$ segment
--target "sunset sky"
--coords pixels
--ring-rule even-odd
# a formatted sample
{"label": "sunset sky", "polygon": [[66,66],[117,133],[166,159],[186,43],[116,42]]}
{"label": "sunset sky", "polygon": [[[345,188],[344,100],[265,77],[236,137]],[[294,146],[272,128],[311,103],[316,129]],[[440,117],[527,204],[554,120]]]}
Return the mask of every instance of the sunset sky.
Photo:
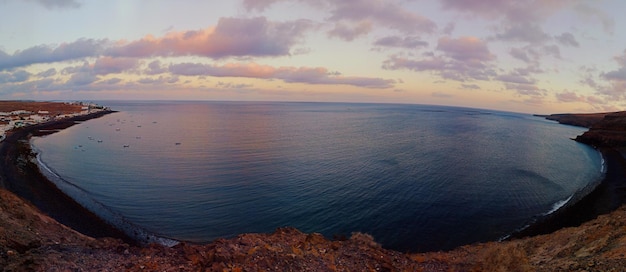
{"label": "sunset sky", "polygon": [[626,1],[575,0],[341,0],[138,1],[126,0],[89,1],[75,0],[0,0],[0,99],[77,100],[139,99],[150,100],[321,101],[432,104],[471,107],[531,113],[584,112],[626,110],[626,33],[619,26],[626,26]]}

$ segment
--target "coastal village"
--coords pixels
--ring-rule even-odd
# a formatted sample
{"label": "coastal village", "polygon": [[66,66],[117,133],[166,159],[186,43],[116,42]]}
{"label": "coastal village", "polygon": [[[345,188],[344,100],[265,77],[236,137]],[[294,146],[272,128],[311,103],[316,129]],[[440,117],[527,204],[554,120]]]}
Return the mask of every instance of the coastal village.
{"label": "coastal village", "polygon": [[21,101],[0,101],[0,141],[4,140],[7,132],[13,129],[31,125],[39,124],[45,122],[59,120],[88,114],[108,109],[109,108],[92,103],[80,102],[35,102],[25,103]]}

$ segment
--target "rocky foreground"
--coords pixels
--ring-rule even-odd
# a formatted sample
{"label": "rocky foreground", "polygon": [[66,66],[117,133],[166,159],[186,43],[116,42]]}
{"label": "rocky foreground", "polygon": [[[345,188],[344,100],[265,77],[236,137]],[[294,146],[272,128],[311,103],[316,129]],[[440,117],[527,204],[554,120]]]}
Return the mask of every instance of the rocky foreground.
{"label": "rocky foreground", "polygon": [[[0,267],[2,271],[626,271],[626,206],[621,206],[616,210],[600,216],[577,227],[564,228],[549,234],[502,242],[493,242],[464,246],[448,252],[439,252],[408,254],[384,249],[368,234],[355,233],[348,239],[330,240],[319,234],[306,234],[292,228],[281,228],[270,234],[243,234],[231,239],[220,239],[205,245],[182,243],[173,247],[166,247],[159,245],[137,246],[130,241],[114,238],[95,238],[84,235],[62,224],[43,213],[32,204],[4,189],[0,189]],[[591,130],[595,132],[582,138],[588,143],[603,143],[606,148],[617,147],[618,139],[626,139],[626,119],[619,125],[614,117],[598,122]],[[608,133],[612,137],[604,138]]]}
{"label": "rocky foreground", "polygon": [[452,251],[417,254],[405,254],[381,248],[369,235],[357,233],[345,241],[331,241],[318,234],[306,234],[292,228],[281,228],[270,234],[243,234],[233,239],[221,239],[207,245],[181,244],[169,248],[158,245],[134,246],[112,238],[91,238],[62,225],[40,212],[33,206],[5,190],[0,190],[0,265],[3,271],[626,271],[626,208],[622,208],[575,228],[566,228],[550,234],[506,242],[493,242],[461,247]]}

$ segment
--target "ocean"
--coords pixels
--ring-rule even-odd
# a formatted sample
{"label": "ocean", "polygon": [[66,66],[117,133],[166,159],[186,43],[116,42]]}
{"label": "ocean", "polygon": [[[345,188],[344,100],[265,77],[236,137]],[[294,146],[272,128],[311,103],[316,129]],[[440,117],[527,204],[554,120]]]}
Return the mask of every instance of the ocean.
{"label": "ocean", "polygon": [[565,205],[571,204],[595,186],[604,175],[603,159],[598,151],[570,139],[586,129],[563,125],[525,114],[455,107],[391,104],[147,101],[105,101],[99,103],[119,112],[84,122],[49,136],[33,138],[32,143],[41,169],[57,186],[84,206],[138,239],[170,244],[176,241],[206,242],[252,232],[273,232],[277,227],[290,226],[305,232],[318,232],[329,238],[349,237],[353,231],[368,233],[386,248],[414,252],[450,249],[464,244],[501,239]]}

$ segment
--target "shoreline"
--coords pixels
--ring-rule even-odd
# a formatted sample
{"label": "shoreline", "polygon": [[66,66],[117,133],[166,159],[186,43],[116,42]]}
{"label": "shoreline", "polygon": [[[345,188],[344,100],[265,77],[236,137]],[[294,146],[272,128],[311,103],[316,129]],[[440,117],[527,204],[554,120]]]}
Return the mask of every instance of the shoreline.
{"label": "shoreline", "polygon": [[626,202],[626,153],[622,152],[626,142],[623,126],[626,122],[625,116],[626,112],[609,112],[605,113],[581,114],[567,114],[535,115],[561,124],[588,128],[587,131],[571,140],[590,146],[600,152],[605,160],[606,171],[605,176],[595,188],[572,205],[568,205],[545,217],[541,218],[526,228],[514,233],[507,240],[551,233],[560,229],[568,227],[575,227],[592,220],[599,216],[616,210]]}
{"label": "shoreline", "polygon": [[60,223],[90,237],[99,238],[109,237],[121,239],[125,242],[135,244],[134,240],[93,213],[85,208],[63,192],[41,172],[37,164],[33,162],[34,154],[30,145],[30,138],[52,134],[81,122],[116,112],[108,110],[73,117],[61,120],[57,120],[29,126],[11,131],[0,145],[0,184],[4,188],[31,203],[40,210]]}
{"label": "shoreline", "polygon": [[[0,157],[4,158],[0,163],[0,185],[10,191],[32,203],[43,212],[61,223],[85,235],[96,238],[111,237],[121,239],[128,243],[139,245],[143,243],[127,234],[122,230],[106,221],[80,204],[62,191],[47,177],[43,174],[37,164],[33,163],[34,155],[30,141],[30,137],[39,137],[55,133],[83,121],[97,118],[117,111],[107,110],[60,120],[52,121],[22,128],[9,133],[4,141],[0,143]],[[507,241],[551,233],[563,228],[578,226],[599,216],[615,210],[626,202],[626,186],[622,186],[625,193],[619,194],[619,181],[626,180],[626,160],[619,152],[612,148],[596,148],[604,156],[607,169],[605,176],[594,189],[574,203],[566,205],[547,215],[540,217],[523,229],[514,231],[500,241]],[[24,162],[13,165],[13,161]]]}
{"label": "shoreline", "polygon": [[538,219],[527,227],[512,234],[506,240],[518,239],[528,237],[552,233],[558,230],[569,227],[577,227],[584,223],[592,220],[601,215],[609,213],[619,208],[622,204],[626,203],[626,184],[622,184],[626,177],[626,160],[621,153],[612,148],[599,148],[598,150],[605,159],[606,171],[604,178],[598,184],[594,189],[574,203],[568,204],[552,213]]}
{"label": "shoreline", "polygon": [[[244,233],[229,239],[220,238],[209,243],[199,244],[182,242],[172,247],[155,244],[146,245],[129,241],[127,237],[111,238],[116,230],[76,203],[60,210],[62,215],[81,213],[91,217],[73,216],[79,228],[89,221],[91,225],[81,227],[98,231],[101,235],[78,233],[77,227],[63,222],[43,209],[35,207],[35,202],[7,190],[7,184],[55,202],[74,201],[59,190],[42,189],[35,171],[41,174],[39,167],[32,162],[29,137],[33,135],[46,135],[97,116],[81,116],[75,119],[20,130],[18,135],[10,134],[12,144],[0,141],[0,154],[4,159],[0,163],[0,201],[0,270],[5,271],[84,271],[274,271],[278,270],[291,271],[617,271],[626,264],[626,204],[626,184],[626,160],[617,145],[597,148],[605,157],[606,175],[594,190],[575,204],[555,212],[552,222],[567,216],[567,210],[583,223],[574,228],[559,227],[553,232],[547,229],[551,224],[542,220],[534,225],[546,227],[548,234],[500,241],[481,242],[463,246],[444,252],[406,253],[385,249],[368,234],[354,233],[348,239],[330,240],[317,233],[304,233],[289,227],[279,228],[273,233]],[[17,175],[22,179],[36,178],[22,183],[18,179],[7,181],[6,176]],[[576,205],[582,206],[588,213],[576,213]],[[49,180],[47,185],[56,188]],[[579,215],[594,215],[588,218]],[[5,172],[10,169],[18,172]]]}

